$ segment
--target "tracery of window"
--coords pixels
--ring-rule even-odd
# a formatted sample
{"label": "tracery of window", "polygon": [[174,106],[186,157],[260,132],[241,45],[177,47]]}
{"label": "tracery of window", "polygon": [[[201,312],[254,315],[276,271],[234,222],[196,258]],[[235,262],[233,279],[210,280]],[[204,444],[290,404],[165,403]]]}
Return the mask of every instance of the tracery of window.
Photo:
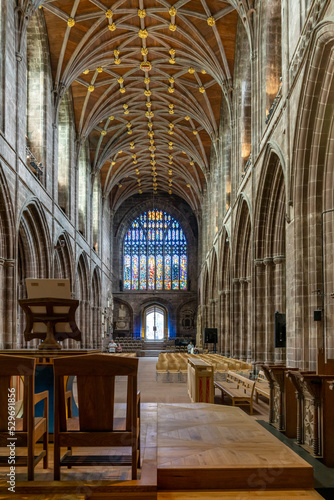
{"label": "tracery of window", "polygon": [[187,242],[183,231],[178,222],[170,215],[165,212],[155,209],[143,213],[134,221],[128,230],[124,240],[123,257],[124,275],[124,290],[187,290]]}

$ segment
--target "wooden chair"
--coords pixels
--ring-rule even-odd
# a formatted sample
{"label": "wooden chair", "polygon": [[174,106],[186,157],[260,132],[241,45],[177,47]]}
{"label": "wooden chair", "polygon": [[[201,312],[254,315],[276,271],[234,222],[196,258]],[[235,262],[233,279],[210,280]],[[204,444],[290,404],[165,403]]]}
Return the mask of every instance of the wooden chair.
{"label": "wooden chair", "polygon": [[[35,358],[7,355],[0,355],[0,447],[7,447],[12,436],[15,443],[15,448],[23,447],[27,447],[27,456],[23,457],[16,454],[14,467],[21,466],[27,466],[28,470],[28,480],[34,480],[34,468],[43,457],[43,469],[48,468],[48,390],[37,394],[34,393],[35,367],[36,362]],[[22,418],[16,418],[14,413],[14,421],[8,419],[13,416],[9,414],[11,402],[9,399],[9,394],[16,394],[8,391],[14,386],[14,377],[23,377],[23,414]],[[34,417],[34,409],[36,404],[44,399],[44,408],[43,417]],[[35,446],[37,441],[42,438],[43,440],[43,451],[37,456],[35,456]],[[8,456],[0,457],[0,466],[4,466],[9,467]]]}
{"label": "wooden chair", "polygon": [[[104,466],[108,465],[117,466],[132,466],[132,479],[137,479],[137,469],[140,463],[140,394],[137,390],[138,359],[122,356],[103,354],[62,357],[54,360],[55,392],[54,443],[54,480],[60,480],[60,466],[66,466],[70,468],[74,466]],[[66,396],[64,380],[65,376],[77,376],[77,382],[79,417],[70,417],[66,415]],[[115,418],[115,376],[128,376],[126,414],[124,418]],[[72,455],[72,447],[90,447],[94,448],[105,447],[131,447],[131,455],[82,455],[76,456]],[[61,459],[60,455],[61,446],[69,449]]]}

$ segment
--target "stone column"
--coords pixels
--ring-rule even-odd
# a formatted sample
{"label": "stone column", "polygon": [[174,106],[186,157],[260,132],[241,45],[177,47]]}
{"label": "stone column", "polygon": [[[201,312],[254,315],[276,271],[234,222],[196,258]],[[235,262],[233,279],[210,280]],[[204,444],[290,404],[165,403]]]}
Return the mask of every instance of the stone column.
{"label": "stone column", "polygon": [[[97,348],[101,348],[102,344],[102,307],[100,306],[96,306],[96,325],[95,329],[96,333],[95,347]],[[106,322],[106,318],[105,316],[105,320]]]}
{"label": "stone column", "polygon": [[203,308],[200,304],[198,307],[197,315],[196,334],[196,343],[199,347],[203,348],[203,331],[202,333],[203,327],[202,316],[203,312]]}
{"label": "stone column", "polygon": [[[286,301],[285,288],[286,284],[285,275],[285,256],[276,256],[273,260],[275,266],[274,269],[274,278],[275,288],[274,292],[275,300],[275,309],[281,313],[286,313]],[[286,364],[286,348],[275,348],[275,364]]]}
{"label": "stone column", "polygon": [[265,271],[265,363],[273,363],[274,359],[274,316],[275,310],[274,297],[273,274],[273,259],[270,257],[264,259]]}
{"label": "stone column", "polygon": [[224,322],[225,327],[224,325],[226,339],[225,344],[225,348],[224,352],[225,356],[231,356],[231,303],[230,296],[231,298],[230,290],[225,290],[224,292],[225,300],[224,317],[225,315]]}
{"label": "stone column", "polygon": [[88,348],[93,348],[93,333],[91,327],[90,329],[91,321],[90,322],[91,314],[91,308],[89,300],[85,301],[85,324],[87,337],[88,343]]}
{"label": "stone column", "polygon": [[219,351],[220,353],[224,353],[225,349],[226,335],[225,336],[224,321],[224,303],[225,299],[224,292],[220,289],[218,293],[219,295],[218,301],[219,317],[219,344],[220,348]]}
{"label": "stone column", "polygon": [[[24,318],[25,313],[24,313],[22,308],[19,305],[18,310],[18,320],[17,329],[18,347],[21,348],[26,348],[28,347],[25,341],[23,333],[24,329],[23,330]],[[22,281],[18,281],[18,286],[17,284],[18,289],[17,294],[17,299],[21,299],[25,298],[25,287],[24,280],[20,280]]]}
{"label": "stone column", "polygon": [[247,282],[246,278],[239,278],[240,286],[240,330],[239,353],[239,359],[245,361],[246,359],[246,353],[247,333],[248,329],[247,321],[248,317],[247,312],[248,305],[247,300]]}
{"label": "stone column", "polygon": [[15,273],[15,261],[11,259],[7,259],[4,264],[5,278],[5,292],[6,296],[4,302],[6,308],[5,313],[5,338],[6,348],[10,348],[12,349],[17,347],[17,339],[16,324],[15,319],[17,315],[15,310],[17,306],[16,292]]}
{"label": "stone column", "polygon": [[213,328],[217,328],[217,343],[216,347],[218,352],[220,352],[220,345],[221,347],[220,338],[220,334],[221,330],[220,325],[220,313],[219,300],[219,298],[212,299],[212,319],[211,324]]}
{"label": "stone column", "polygon": [[91,327],[92,348],[96,348],[97,340],[97,308],[96,306],[92,306],[91,309],[91,322],[90,320]]}
{"label": "stone column", "polygon": [[252,291],[251,282],[251,277],[247,277],[246,279],[247,285],[247,322],[248,326],[247,331],[247,345],[246,350],[247,358],[247,362],[251,363],[254,359],[254,355],[252,351],[254,332],[253,334],[252,321],[252,314],[251,316],[252,308],[252,296],[251,289]]}
{"label": "stone column", "polygon": [[85,300],[81,300],[80,309],[80,328],[82,335],[82,347],[84,348],[88,348],[90,340],[89,339],[89,329],[89,325],[86,325],[86,302]]}
{"label": "stone column", "polygon": [[263,362],[265,358],[265,317],[264,308],[265,286],[265,268],[262,259],[255,259],[254,263],[255,265],[255,304],[254,341],[252,349],[254,354],[254,360],[256,363]]}
{"label": "stone column", "polygon": [[231,342],[231,356],[235,358],[239,358],[240,353],[239,352],[240,340],[241,318],[241,307],[240,300],[241,296],[240,291],[240,282],[239,278],[234,278],[233,281],[233,330]]}
{"label": "stone column", "polygon": [[211,328],[215,327],[216,317],[216,303],[215,299],[210,299],[209,302],[208,321],[208,326]]}

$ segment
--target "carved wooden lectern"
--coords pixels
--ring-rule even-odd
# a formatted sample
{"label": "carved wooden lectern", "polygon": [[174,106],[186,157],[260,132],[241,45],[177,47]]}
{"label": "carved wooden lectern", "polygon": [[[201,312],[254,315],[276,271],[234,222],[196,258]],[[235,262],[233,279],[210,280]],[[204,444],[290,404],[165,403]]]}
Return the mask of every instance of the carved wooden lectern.
{"label": "carved wooden lectern", "polygon": [[61,345],[57,341],[63,340],[69,338],[77,341],[81,341],[81,332],[76,325],[75,316],[75,312],[79,305],[79,300],[72,299],[52,298],[48,297],[46,298],[23,299],[18,301],[25,312],[26,316],[26,327],[24,332],[25,340],[29,341],[36,338],[42,339],[42,343],[38,347],[39,350],[61,349]]}

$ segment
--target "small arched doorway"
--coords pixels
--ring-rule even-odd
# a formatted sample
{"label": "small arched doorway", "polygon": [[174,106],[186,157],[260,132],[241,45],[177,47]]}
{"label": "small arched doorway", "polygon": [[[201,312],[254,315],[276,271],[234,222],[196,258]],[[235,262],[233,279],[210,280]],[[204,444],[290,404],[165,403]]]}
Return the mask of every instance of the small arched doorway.
{"label": "small arched doorway", "polygon": [[154,304],[146,308],[144,312],[144,337],[146,341],[160,341],[164,340],[165,336],[165,330],[167,323],[167,315],[166,310],[162,307],[156,304]]}

